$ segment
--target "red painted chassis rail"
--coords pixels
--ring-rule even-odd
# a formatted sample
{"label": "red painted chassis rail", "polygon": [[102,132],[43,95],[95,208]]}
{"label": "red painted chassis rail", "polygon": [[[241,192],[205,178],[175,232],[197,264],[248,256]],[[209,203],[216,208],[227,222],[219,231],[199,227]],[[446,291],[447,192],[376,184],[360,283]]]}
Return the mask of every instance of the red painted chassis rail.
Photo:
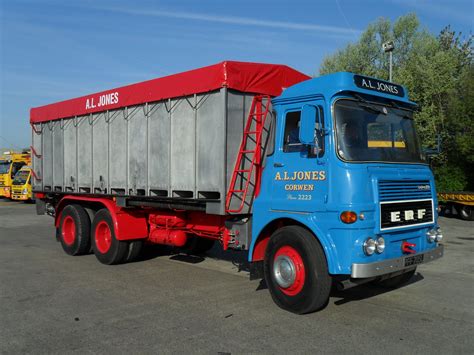
{"label": "red painted chassis rail", "polygon": [[[126,240],[145,239],[149,242],[153,243],[180,246],[184,245],[188,236],[197,236],[203,238],[219,240],[222,242],[224,250],[227,250],[230,240],[230,232],[225,226],[226,216],[206,214],[205,212],[193,211],[172,211],[158,210],[146,207],[142,208],[124,208],[117,206],[113,198],[101,198],[70,195],[65,195],[56,206],[55,224],[58,229],[62,211],[68,204],[80,203],[88,204],[98,209],[102,208],[106,208],[109,212],[112,218],[115,235],[118,240]],[[45,198],[45,194],[37,193],[36,198]]]}

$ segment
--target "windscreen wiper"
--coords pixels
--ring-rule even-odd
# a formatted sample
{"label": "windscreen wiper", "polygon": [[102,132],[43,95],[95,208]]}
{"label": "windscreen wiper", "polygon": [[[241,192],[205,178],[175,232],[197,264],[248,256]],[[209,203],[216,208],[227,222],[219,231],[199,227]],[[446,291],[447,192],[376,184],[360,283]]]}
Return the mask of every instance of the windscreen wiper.
{"label": "windscreen wiper", "polygon": [[[409,110],[398,105],[393,101],[390,101],[390,105],[391,107],[403,112],[401,113],[396,111],[395,112],[396,115],[405,119],[413,119],[413,117],[411,117],[408,115],[404,113],[402,113],[405,111],[409,111]],[[411,110],[410,112],[412,112]]]}
{"label": "windscreen wiper", "polygon": [[360,95],[354,94],[354,96],[358,101],[358,105],[368,111],[372,113],[381,114],[386,114],[387,112],[381,109],[374,105],[370,104],[367,100],[363,99]]}

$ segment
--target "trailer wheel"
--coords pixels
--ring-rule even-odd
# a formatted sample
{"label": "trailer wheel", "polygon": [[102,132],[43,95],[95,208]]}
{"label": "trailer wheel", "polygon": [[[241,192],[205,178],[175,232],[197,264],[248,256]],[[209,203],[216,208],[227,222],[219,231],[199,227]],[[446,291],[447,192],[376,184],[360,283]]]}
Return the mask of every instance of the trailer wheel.
{"label": "trailer wheel", "polygon": [[58,230],[57,231],[57,238],[61,243],[63,249],[67,254],[75,256],[85,254],[90,250],[90,232],[91,224],[89,216],[82,206],[75,204],[66,206],[62,211]]}
{"label": "trailer wheel", "polygon": [[264,268],[265,280],[273,300],[280,307],[293,313],[302,314],[313,312],[324,308],[328,302],[332,281],[328,271],[326,258],[320,244],[310,232],[299,226],[288,226],[277,230],[270,238],[265,253]]}
{"label": "trailer wheel", "polygon": [[197,255],[206,253],[209,250],[214,246],[215,242],[215,240],[205,238],[195,237],[189,237],[188,240],[183,248],[185,249],[186,253]]}
{"label": "trailer wheel", "polygon": [[474,219],[474,210],[471,206],[467,205],[463,205],[458,208],[459,214],[463,220],[473,221]]}
{"label": "trailer wheel", "polygon": [[123,262],[127,256],[128,248],[128,242],[117,240],[114,231],[112,217],[107,209],[100,209],[95,215],[92,225],[92,243],[94,254],[100,262],[107,265],[118,264]]}
{"label": "trailer wheel", "polygon": [[133,240],[135,241],[130,241],[128,247],[128,251],[124,261],[125,263],[132,262],[136,260],[140,254],[144,244],[143,240]]}
{"label": "trailer wheel", "polygon": [[375,280],[371,283],[384,288],[393,289],[398,287],[401,286],[409,281],[414,275],[416,271],[416,268],[413,269],[400,275],[387,279],[381,281],[379,280]]}

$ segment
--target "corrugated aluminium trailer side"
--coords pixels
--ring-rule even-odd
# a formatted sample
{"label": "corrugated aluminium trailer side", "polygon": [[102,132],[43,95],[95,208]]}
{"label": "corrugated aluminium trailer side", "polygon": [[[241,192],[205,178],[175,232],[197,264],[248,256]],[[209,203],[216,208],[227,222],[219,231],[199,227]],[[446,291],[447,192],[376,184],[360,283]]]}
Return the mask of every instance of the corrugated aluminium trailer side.
{"label": "corrugated aluminium trailer side", "polygon": [[[56,119],[50,119],[61,115],[60,108],[52,107],[56,111],[48,120],[32,119],[34,156],[33,167],[38,178],[34,179],[34,190],[53,193],[69,193],[132,196],[158,200],[205,200],[207,209],[210,213],[225,214],[224,203],[243,133],[245,123],[254,93],[236,90],[220,83],[216,89],[206,92],[137,104],[125,105],[117,108]],[[286,78],[276,77],[272,86],[282,86],[288,84],[288,74],[294,74],[290,81],[301,81],[303,75],[293,70],[286,70]],[[98,105],[102,95],[83,98],[89,106]],[[124,92],[117,88],[112,94],[124,96]],[[43,114],[51,112],[51,105]],[[250,202],[244,212],[249,212]],[[227,81],[229,73],[224,73]]]}

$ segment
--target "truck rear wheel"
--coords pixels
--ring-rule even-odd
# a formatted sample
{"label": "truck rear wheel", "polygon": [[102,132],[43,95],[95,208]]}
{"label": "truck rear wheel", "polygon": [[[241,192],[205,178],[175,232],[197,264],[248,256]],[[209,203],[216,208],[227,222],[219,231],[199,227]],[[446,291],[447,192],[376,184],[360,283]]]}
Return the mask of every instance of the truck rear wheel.
{"label": "truck rear wheel", "polygon": [[129,249],[128,243],[124,241],[120,241],[116,238],[113,226],[112,217],[107,209],[100,209],[95,215],[92,225],[92,243],[94,254],[100,262],[107,265],[118,264],[123,262],[127,256]]}
{"label": "truck rear wheel", "polygon": [[76,204],[66,206],[62,211],[59,226],[57,230],[57,238],[61,243],[63,249],[67,254],[75,256],[85,254],[90,250],[90,232],[91,224],[89,216],[83,207]]}
{"label": "truck rear wheel", "polygon": [[142,240],[133,240],[135,241],[130,241],[128,247],[128,251],[124,261],[125,263],[132,262],[136,260],[140,254],[143,247],[144,241]]}
{"label": "truck rear wheel", "polygon": [[459,214],[462,219],[465,220],[473,221],[474,219],[474,210],[471,206],[467,205],[463,205],[458,207]]}
{"label": "truck rear wheel", "polygon": [[265,280],[273,300],[280,307],[293,313],[302,314],[313,312],[324,308],[328,302],[332,281],[328,271],[326,258],[320,244],[310,232],[299,226],[288,226],[277,230],[270,238],[265,253],[264,268]]}

